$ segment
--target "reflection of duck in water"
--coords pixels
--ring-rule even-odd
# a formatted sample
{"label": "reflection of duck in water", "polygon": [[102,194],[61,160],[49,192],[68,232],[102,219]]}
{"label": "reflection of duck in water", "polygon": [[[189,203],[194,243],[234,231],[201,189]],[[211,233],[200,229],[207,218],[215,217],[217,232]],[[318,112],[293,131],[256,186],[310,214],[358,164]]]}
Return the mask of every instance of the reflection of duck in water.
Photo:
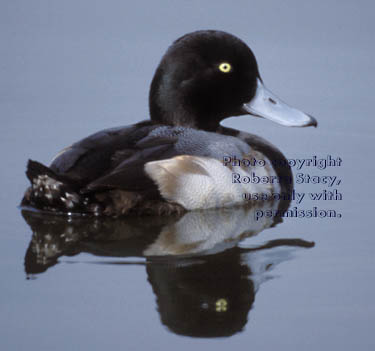
{"label": "reflection of duck in water", "polygon": [[[172,331],[179,334],[206,337],[232,335],[243,328],[261,282],[269,278],[268,273],[273,266],[289,258],[291,246],[310,247],[314,244],[298,239],[275,240],[253,248],[241,248],[237,245],[240,240],[256,235],[263,230],[272,226],[274,222],[272,218],[264,218],[254,222],[254,212],[260,208],[267,209],[280,208],[281,204],[274,202],[256,203],[257,207],[248,207],[190,212],[175,217],[148,217],[146,221],[141,216],[126,220],[78,217],[69,218],[24,211],[23,214],[34,233],[25,257],[25,269],[27,274],[31,276],[44,271],[55,264],[62,255],[72,256],[84,252],[103,257],[143,257],[147,260],[134,264],[145,264],[149,280],[155,293],[162,322]],[[118,264],[133,264],[127,260],[107,260],[97,263]]]}
{"label": "reflection of duck in water", "polygon": [[238,167],[238,180],[256,173],[258,177],[279,178],[291,178],[290,168],[274,165],[273,161],[285,161],[284,155],[271,144],[257,136],[221,126],[220,122],[228,117],[248,114],[269,119],[286,126],[305,126],[316,125],[316,121],[311,117],[287,105],[266,89],[260,77],[256,60],[252,52],[246,44],[230,34],[218,31],[198,31],[184,36],[174,42],[160,62],[151,85],[149,102],[151,119],[130,126],[101,131],[78,142],[60,152],[48,168],[35,161],[29,161],[27,175],[32,185],[26,192],[22,204],[49,211],[68,213],[89,213],[100,215],[116,216],[129,213],[172,213],[188,210],[235,206],[244,204],[243,193],[256,193],[289,192],[291,185],[275,182],[267,184],[258,184],[246,182],[232,183],[232,168],[223,166],[223,157],[265,161],[266,166]]}
{"label": "reflection of duck in water", "polygon": [[313,243],[295,239],[291,240],[276,240],[255,248],[247,249],[236,246],[226,251],[197,258],[191,262],[187,260],[182,262],[156,262],[146,265],[149,280],[157,299],[158,309],[163,324],[176,334],[198,337],[207,337],[230,336],[242,330],[248,321],[248,313],[252,306],[261,283],[273,277],[270,272],[278,263],[292,258],[292,247],[312,247]]}

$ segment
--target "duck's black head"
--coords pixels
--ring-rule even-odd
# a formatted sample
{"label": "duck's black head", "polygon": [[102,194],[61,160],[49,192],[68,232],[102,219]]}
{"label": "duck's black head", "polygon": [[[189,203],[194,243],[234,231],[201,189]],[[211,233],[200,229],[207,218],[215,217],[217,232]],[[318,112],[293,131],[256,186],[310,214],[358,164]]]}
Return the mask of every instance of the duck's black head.
{"label": "duck's black head", "polygon": [[[268,91],[263,86],[254,54],[244,42],[232,35],[224,32],[208,30],[190,33],[176,40],[163,57],[157,69],[151,85],[149,100],[151,119],[156,122],[171,125],[177,125],[209,130],[217,130],[220,121],[228,117],[246,114],[250,114],[260,117],[265,117],[286,125],[311,125],[315,122],[308,116],[294,109],[302,115],[292,124],[284,122],[278,117],[268,116],[266,110],[270,108],[284,108],[284,104]],[[267,106],[261,106],[267,100]]]}

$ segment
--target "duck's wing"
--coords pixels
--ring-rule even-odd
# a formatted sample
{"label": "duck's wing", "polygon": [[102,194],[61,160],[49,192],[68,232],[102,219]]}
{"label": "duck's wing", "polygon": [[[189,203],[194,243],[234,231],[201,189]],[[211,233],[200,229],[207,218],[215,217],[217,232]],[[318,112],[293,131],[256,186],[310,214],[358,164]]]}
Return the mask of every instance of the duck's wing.
{"label": "duck's wing", "polygon": [[156,185],[145,172],[144,167],[146,163],[153,161],[167,159],[181,154],[176,148],[177,137],[172,137],[158,136],[150,138],[143,138],[130,148],[121,149],[112,155],[112,160],[117,166],[102,176],[89,183],[86,187],[84,191],[93,191],[109,189],[118,189],[132,191],[144,191],[157,190]]}
{"label": "duck's wing", "polygon": [[135,143],[148,134],[155,127],[145,124],[138,123],[134,125],[103,130],[85,138],[64,149],[55,156],[51,163],[50,168],[54,173],[65,176],[83,185],[87,184],[101,176],[116,166],[113,156],[120,150],[131,149]]}
{"label": "duck's wing", "polygon": [[50,168],[54,173],[68,179],[79,187],[82,192],[87,192],[114,189],[119,189],[133,191],[148,191],[157,189],[155,184],[144,171],[144,166],[147,162],[165,159],[180,155],[181,151],[176,148],[177,137],[174,133],[159,135],[150,135],[151,132],[160,126],[146,122],[142,122],[131,126],[103,130],[84,139],[63,150],[53,160]]}

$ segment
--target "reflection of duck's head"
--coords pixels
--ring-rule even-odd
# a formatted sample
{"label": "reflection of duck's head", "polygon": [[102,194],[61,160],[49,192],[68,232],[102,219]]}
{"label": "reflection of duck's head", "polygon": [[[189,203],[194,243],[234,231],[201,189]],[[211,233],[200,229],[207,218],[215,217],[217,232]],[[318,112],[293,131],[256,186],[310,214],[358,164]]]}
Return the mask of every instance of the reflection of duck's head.
{"label": "reflection of duck's head", "polygon": [[253,282],[250,278],[251,271],[249,267],[241,261],[240,251],[236,247],[226,252],[201,258],[195,262],[186,262],[186,264],[166,262],[147,265],[147,274],[157,299],[158,309],[163,323],[172,331],[178,334],[199,337],[206,337],[229,336],[241,331],[247,322],[248,313],[255,299],[255,291]]}
{"label": "reflection of duck's head", "polygon": [[266,118],[287,126],[303,126],[316,125],[315,119],[295,109],[288,106],[265,88],[260,77],[256,60],[254,55],[248,46],[238,38],[225,32],[208,30],[190,33],[176,40],[163,57],[152,82],[150,93],[150,113],[153,120],[161,124],[190,126],[206,130],[216,130],[221,120],[231,116],[247,114]]}
{"label": "reflection of duck's head", "polygon": [[197,337],[210,337],[229,336],[241,331],[247,323],[249,312],[254,302],[256,293],[262,283],[273,277],[271,272],[274,267],[283,262],[292,258],[296,246],[305,247],[313,247],[313,243],[296,239],[273,240],[264,245],[251,248],[241,248],[237,246],[225,251],[210,255],[181,260],[152,259],[146,267],[149,279],[157,299],[158,308],[162,322],[172,331],[178,334]]}

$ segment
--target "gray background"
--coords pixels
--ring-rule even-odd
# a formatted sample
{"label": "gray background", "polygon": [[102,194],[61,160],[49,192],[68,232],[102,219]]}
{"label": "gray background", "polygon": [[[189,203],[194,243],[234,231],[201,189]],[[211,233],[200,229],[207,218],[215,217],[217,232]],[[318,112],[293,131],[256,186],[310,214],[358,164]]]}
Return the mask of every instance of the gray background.
{"label": "gray background", "polygon": [[[374,244],[372,220],[374,164],[371,155],[374,138],[373,98],[374,92],[374,6],[372,1],[190,1],[35,1],[2,0],[0,4],[0,112],[2,129],[0,142],[1,178],[1,274],[3,285],[0,294],[0,344],[2,350],[49,349],[102,349],[106,347],[140,350],[150,347],[185,349],[211,347],[221,350],[230,347],[289,350],[304,349],[370,350],[374,348],[373,327],[375,321]],[[26,281],[21,263],[31,234],[16,208],[28,183],[23,173],[27,159],[32,158],[46,163],[63,147],[99,129],[132,123],[148,117],[148,86],[160,58],[172,41],[183,34],[199,29],[219,29],[233,33],[248,43],[255,53],[264,82],[277,95],[289,103],[315,116],[319,122],[319,128],[290,129],[246,116],[228,119],[223,124],[261,135],[279,147],[287,157],[305,157],[330,154],[343,157],[343,166],[332,174],[342,176],[344,200],[328,206],[342,211],[343,219],[287,220],[284,224],[266,232],[260,241],[281,237],[299,237],[316,242],[316,247],[296,260],[282,264],[276,272],[280,277],[262,285],[245,331],[231,338],[210,341],[184,338],[167,332],[160,324],[152,292],[143,269],[134,267],[121,272],[114,267],[60,264],[34,281]],[[76,261],[89,259],[84,255],[79,255]]]}

